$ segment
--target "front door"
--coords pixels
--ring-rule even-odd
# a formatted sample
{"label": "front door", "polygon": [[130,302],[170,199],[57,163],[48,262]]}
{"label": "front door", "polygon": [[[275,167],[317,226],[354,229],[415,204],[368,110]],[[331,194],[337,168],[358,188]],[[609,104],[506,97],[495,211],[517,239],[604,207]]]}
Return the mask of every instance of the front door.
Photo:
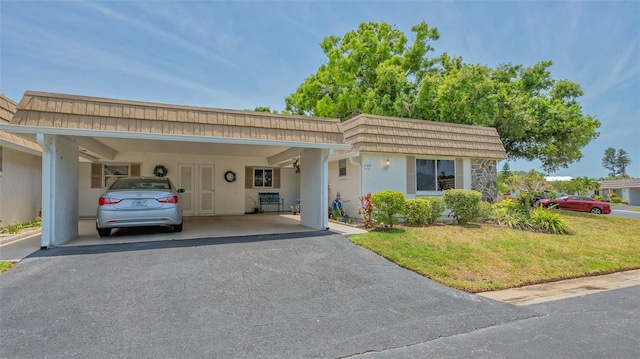
{"label": "front door", "polygon": [[181,194],[181,198],[183,206],[183,214],[186,216],[215,215],[215,209],[214,165],[179,164],[178,167],[179,172],[178,176],[179,180],[178,187],[182,188],[186,191]]}

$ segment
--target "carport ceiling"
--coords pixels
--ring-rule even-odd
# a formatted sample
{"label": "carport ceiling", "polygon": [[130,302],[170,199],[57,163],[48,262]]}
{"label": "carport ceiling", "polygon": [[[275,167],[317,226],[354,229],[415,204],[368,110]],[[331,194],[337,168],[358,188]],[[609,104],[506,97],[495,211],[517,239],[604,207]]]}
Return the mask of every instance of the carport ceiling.
{"label": "carport ceiling", "polygon": [[[268,157],[282,152],[290,148],[289,147],[250,145],[243,144],[239,145],[212,143],[174,141],[135,139],[103,138],[93,138],[99,143],[110,148],[119,153],[124,152],[170,153],[193,154],[228,156],[253,156]],[[102,157],[96,153],[92,153],[90,149],[86,149],[81,146],[81,151],[99,158]]]}

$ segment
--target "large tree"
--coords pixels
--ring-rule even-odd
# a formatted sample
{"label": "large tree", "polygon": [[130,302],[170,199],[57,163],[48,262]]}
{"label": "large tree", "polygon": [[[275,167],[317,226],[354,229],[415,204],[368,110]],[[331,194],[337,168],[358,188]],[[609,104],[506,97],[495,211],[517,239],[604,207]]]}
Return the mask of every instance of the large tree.
{"label": "large tree", "polygon": [[461,57],[451,57],[446,53],[438,57],[430,57],[433,51],[430,43],[440,38],[437,29],[431,28],[424,22],[411,28],[414,39],[411,43],[405,34],[388,23],[362,23],[357,30],[351,31],[342,37],[328,36],[322,43],[322,49],[327,57],[327,63],[320,66],[317,72],[309,77],[285,100],[288,111],[299,114],[346,119],[361,113],[414,118],[446,122],[496,127],[510,158],[539,159],[545,171],[554,171],[582,158],[581,149],[598,136],[599,121],[583,113],[577,98],[584,95],[578,84],[565,80],[553,80],[549,71],[550,61],[541,62],[531,67],[508,64],[493,69],[483,65],[465,64]]}
{"label": "large tree", "polygon": [[626,151],[622,149],[619,149],[617,153],[616,160],[616,166],[618,170],[618,173],[622,175],[626,175],[626,168],[631,162],[631,160],[628,155]]}
{"label": "large tree", "polygon": [[617,165],[616,160],[616,151],[614,148],[610,147],[605,150],[604,155],[602,159],[602,165],[605,169],[609,170],[609,176],[615,176],[616,174],[616,169]]}

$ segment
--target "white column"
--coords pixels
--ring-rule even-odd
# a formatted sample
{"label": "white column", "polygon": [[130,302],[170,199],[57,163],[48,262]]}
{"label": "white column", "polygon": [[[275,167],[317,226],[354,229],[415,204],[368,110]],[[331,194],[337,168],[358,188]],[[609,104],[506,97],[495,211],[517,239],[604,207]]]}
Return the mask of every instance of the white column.
{"label": "white column", "polygon": [[328,229],[328,162],[325,160],[329,153],[328,150],[310,149],[301,154],[300,160],[301,166],[300,178],[301,218],[301,224],[308,227],[321,230]]}
{"label": "white column", "polygon": [[37,139],[43,150],[42,157],[42,225],[41,248],[50,248],[69,241],[78,236],[78,173],[79,165],[78,161],[79,151],[76,143],[62,136],[37,134]]}

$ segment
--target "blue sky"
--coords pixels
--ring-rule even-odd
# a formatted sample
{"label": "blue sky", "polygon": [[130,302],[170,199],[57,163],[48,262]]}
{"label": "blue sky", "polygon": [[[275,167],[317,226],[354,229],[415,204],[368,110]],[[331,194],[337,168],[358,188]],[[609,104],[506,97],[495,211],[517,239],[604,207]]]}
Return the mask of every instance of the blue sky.
{"label": "blue sky", "polygon": [[[410,27],[423,21],[439,30],[441,38],[433,44],[436,55],[443,52],[462,57],[467,62],[493,66],[510,62],[529,66],[544,60],[553,60],[552,75],[554,79],[568,79],[580,84],[585,94],[580,100],[584,112],[601,120],[600,136],[583,150],[584,158],[578,163],[555,173],[559,175],[601,177],[608,173],[600,164],[606,147],[622,148],[629,153],[633,162],[628,171],[631,176],[640,177],[640,1],[572,2],[467,2],[397,1],[305,2],[133,1],[80,2],[76,1],[4,1],[0,1],[0,92],[18,102],[26,90],[33,90],[188,105],[237,109],[267,106],[280,110],[284,109],[284,99],[326,60],[318,44],[328,35],[341,36],[366,21],[385,21],[410,34]],[[519,161],[510,163],[512,170],[538,169],[540,164]]]}

